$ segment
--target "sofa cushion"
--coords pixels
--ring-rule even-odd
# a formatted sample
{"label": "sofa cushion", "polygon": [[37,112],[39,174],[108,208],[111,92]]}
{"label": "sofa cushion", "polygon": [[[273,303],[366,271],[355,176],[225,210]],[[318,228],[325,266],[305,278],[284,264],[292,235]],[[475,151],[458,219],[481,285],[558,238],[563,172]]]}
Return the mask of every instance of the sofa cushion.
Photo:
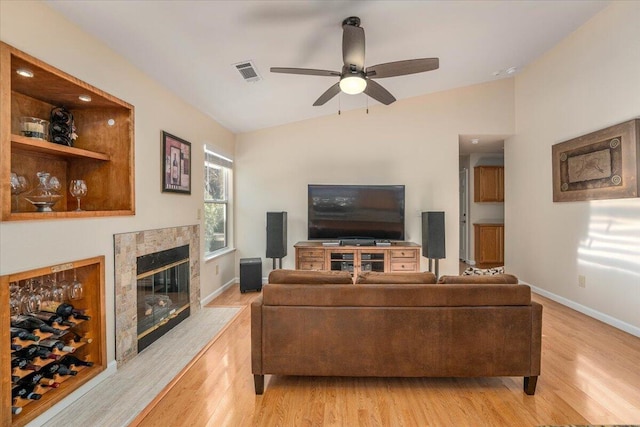
{"label": "sofa cushion", "polygon": [[349,272],[345,271],[320,271],[290,270],[280,269],[278,270],[274,270],[269,274],[268,283],[285,284],[353,284],[353,280]]}
{"label": "sofa cushion", "polygon": [[439,284],[412,284],[375,285],[360,284],[356,286],[348,285],[327,284],[310,286],[298,284],[268,284],[263,289],[263,306],[313,306],[336,307],[462,307],[485,306],[519,306],[531,304],[531,291],[528,285],[488,284],[483,285],[473,284],[445,285]]}
{"label": "sofa cushion", "polygon": [[386,273],[380,272],[366,272],[359,274],[356,283],[359,284],[436,284],[436,278],[434,274],[430,272],[390,272]]}
{"label": "sofa cushion", "polygon": [[509,274],[498,274],[496,275],[473,275],[451,276],[444,275],[439,278],[438,283],[441,284],[518,284],[519,282],[516,276]]}

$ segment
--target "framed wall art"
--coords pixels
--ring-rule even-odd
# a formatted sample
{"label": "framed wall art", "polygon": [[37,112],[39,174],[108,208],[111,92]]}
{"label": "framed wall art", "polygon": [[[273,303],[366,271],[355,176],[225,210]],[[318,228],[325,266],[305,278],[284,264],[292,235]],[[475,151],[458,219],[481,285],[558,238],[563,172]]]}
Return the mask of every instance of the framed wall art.
{"label": "framed wall art", "polygon": [[638,197],[640,190],[638,182],[640,141],[640,119],[635,119],[557,144],[552,146],[553,190],[553,201],[557,202]]}
{"label": "framed wall art", "polygon": [[163,171],[162,192],[173,192],[178,193],[191,194],[191,143],[162,130],[162,141]]}

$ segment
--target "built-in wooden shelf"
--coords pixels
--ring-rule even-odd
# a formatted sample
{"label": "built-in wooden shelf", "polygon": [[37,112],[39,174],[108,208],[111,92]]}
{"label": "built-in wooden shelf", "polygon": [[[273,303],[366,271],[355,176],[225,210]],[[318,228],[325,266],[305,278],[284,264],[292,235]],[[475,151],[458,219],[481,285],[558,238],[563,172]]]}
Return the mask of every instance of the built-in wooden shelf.
{"label": "built-in wooden shelf", "polygon": [[[0,43],[0,220],[8,221],[131,215],[135,214],[134,175],[134,106],[4,43]],[[52,109],[63,106],[73,115],[77,139],[69,146],[23,136],[20,131],[20,118],[33,117],[49,121]],[[39,212],[21,195],[12,195],[9,183],[11,172],[28,179],[32,190],[37,184],[37,172],[47,172],[58,178],[62,186],[60,190],[61,199],[52,207],[53,212]],[[75,179],[83,179],[87,184],[88,192],[81,202],[82,212],[76,212],[77,202],[69,193],[70,182]],[[34,77],[23,77],[16,72],[20,69],[28,69]],[[82,95],[89,95],[91,102],[85,102],[78,98]]]}

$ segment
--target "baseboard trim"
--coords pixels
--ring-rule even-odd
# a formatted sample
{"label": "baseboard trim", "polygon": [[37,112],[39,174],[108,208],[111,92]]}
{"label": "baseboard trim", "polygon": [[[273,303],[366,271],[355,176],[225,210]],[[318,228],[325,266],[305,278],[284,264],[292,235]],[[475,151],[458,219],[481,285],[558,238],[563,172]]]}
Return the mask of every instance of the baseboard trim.
{"label": "baseboard trim", "polygon": [[235,277],[231,279],[231,280],[224,284],[220,287],[204,298],[201,299],[201,307],[203,307],[225,291],[227,289],[234,284],[239,282],[239,278]]}
{"label": "baseboard trim", "polygon": [[525,282],[521,282],[530,286],[533,292],[548,298],[552,300],[575,310],[586,315],[637,337],[640,337],[640,328],[598,311],[548,291],[529,284]]}

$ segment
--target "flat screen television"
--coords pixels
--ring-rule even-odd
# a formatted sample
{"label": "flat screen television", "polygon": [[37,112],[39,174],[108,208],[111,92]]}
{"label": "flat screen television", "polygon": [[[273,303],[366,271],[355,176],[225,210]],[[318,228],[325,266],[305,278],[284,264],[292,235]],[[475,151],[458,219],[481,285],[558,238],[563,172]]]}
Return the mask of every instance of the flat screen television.
{"label": "flat screen television", "polygon": [[404,185],[308,185],[308,238],[325,240],[358,238],[388,240],[404,240],[404,223],[405,189]]}

